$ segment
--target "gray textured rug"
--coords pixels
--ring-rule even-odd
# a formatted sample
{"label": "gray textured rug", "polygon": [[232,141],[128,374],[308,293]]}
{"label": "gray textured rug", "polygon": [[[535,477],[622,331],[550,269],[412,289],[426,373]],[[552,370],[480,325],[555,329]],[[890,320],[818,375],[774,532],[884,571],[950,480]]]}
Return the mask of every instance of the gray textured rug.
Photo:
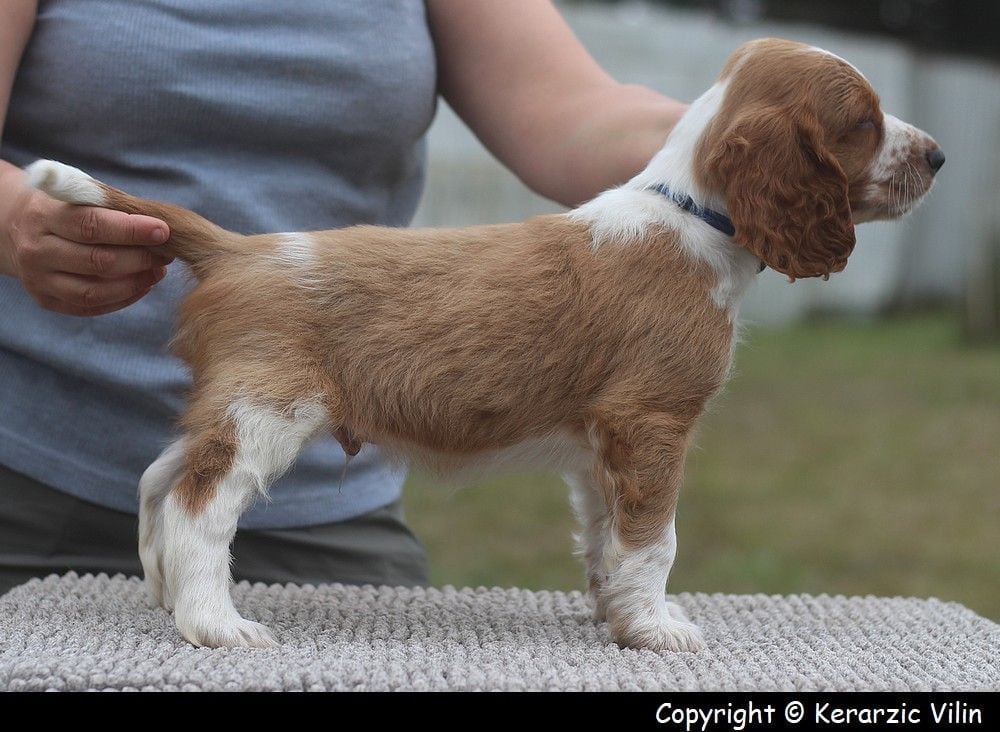
{"label": "gray textured rug", "polygon": [[0,597],[0,690],[158,689],[163,690],[988,690],[1000,690],[1000,627],[957,604],[933,600],[791,596],[683,594],[675,597],[704,632],[709,648],[694,655],[622,650],[610,642],[606,627],[592,623],[584,598],[578,593],[534,592],[517,589],[401,589],[345,586],[239,585],[234,589],[235,604],[243,613],[272,627],[282,647],[274,650],[210,650],[191,647],[180,638],[168,613],[151,607],[137,578],[68,575],[32,581]]}

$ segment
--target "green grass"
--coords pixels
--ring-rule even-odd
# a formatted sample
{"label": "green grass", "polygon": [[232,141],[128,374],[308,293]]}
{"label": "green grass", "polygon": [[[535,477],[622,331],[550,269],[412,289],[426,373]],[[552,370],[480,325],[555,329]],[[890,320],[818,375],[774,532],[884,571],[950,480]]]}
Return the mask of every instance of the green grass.
{"label": "green grass", "polygon": [[[931,596],[961,602],[987,617],[1000,618],[1000,348],[963,347],[954,321],[942,315],[864,323],[816,321],[788,329],[748,331],[738,351],[733,378],[702,419],[696,446],[689,457],[678,517],[679,550],[669,591]],[[555,475],[503,476],[456,490],[415,475],[405,493],[407,516],[429,550],[434,584],[519,586],[537,589],[582,589],[582,568],[571,554],[573,523],[564,486]]]}

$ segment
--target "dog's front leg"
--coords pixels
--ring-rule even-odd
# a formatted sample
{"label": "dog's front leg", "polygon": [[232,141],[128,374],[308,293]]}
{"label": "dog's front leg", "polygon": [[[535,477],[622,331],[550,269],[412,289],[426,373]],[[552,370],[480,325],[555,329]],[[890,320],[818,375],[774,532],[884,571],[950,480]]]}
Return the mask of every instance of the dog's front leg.
{"label": "dog's front leg", "polygon": [[659,650],[696,651],[704,646],[701,634],[676,604],[666,602],[665,588],[676,554],[675,514],[691,424],[664,414],[647,414],[638,416],[610,418],[600,421],[592,432],[599,463],[595,476],[601,483],[610,507],[610,529],[605,546],[604,557],[607,579],[600,592],[614,640],[622,646]]}

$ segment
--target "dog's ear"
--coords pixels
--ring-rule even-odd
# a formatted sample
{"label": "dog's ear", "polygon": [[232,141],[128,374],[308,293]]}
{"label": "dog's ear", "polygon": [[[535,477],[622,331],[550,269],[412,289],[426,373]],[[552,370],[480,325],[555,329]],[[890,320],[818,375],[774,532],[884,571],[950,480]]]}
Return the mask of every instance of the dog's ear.
{"label": "dog's ear", "polygon": [[855,244],[855,233],[848,198],[848,181],[840,165],[824,144],[818,122],[813,118],[797,117],[790,110],[770,109],[743,112],[725,130],[712,130],[703,142],[700,152],[707,178],[715,189],[724,191],[729,215],[734,223],[736,243],[750,250],[769,267],[792,278],[825,276],[844,269]]}

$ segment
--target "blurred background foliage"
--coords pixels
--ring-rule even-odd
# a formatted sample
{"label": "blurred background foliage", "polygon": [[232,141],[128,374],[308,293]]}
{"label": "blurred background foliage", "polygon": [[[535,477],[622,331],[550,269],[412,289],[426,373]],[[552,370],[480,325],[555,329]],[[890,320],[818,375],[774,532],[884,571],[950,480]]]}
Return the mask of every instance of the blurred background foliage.
{"label": "blurred background foliage", "polygon": [[915,48],[958,53],[1000,59],[1000,45],[995,30],[1000,24],[1000,4],[992,0],[654,0],[659,4],[680,8],[709,10],[723,19],[739,23],[755,22],[768,18],[784,21],[806,22],[846,31],[878,34],[905,41]]}
{"label": "blurred background foliage", "polygon": [[[621,81],[645,84],[687,101],[708,87],[730,51],[745,39],[773,35],[814,43],[854,61],[871,79],[888,109],[936,135],[949,157],[930,200],[904,222],[863,226],[848,270],[827,282],[789,284],[766,272],[746,302],[744,338],[736,353],[734,377],[703,418],[695,448],[689,456],[678,519],[679,553],[668,591],[910,595],[962,602],[983,615],[1000,620],[1000,112],[1000,3],[960,0],[679,0],[559,3],[567,18],[591,52]],[[405,493],[406,512],[430,552],[433,583],[582,590],[583,568],[572,555],[574,524],[565,488],[557,475],[528,474],[493,477],[471,485],[449,486],[426,476],[412,475]],[[494,161],[443,104],[431,132],[428,188],[416,224],[448,225],[518,220],[557,207],[533,195]]]}

